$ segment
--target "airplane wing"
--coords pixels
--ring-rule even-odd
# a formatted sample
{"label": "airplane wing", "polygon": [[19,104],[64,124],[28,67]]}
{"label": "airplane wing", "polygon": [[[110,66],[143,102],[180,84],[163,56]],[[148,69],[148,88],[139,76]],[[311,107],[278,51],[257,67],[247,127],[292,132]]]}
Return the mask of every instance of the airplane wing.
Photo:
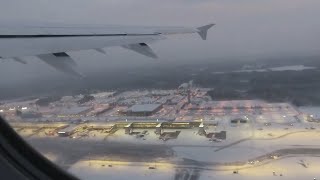
{"label": "airplane wing", "polygon": [[53,67],[63,72],[75,75],[80,75],[75,70],[72,64],[76,64],[66,52],[89,49],[93,49],[104,54],[105,52],[102,48],[113,46],[120,46],[149,57],[156,58],[157,56],[147,44],[158,40],[165,39],[165,35],[177,34],[198,33],[203,40],[205,40],[207,36],[207,31],[215,24],[210,24],[196,28],[174,27],[149,27],[115,26],[96,26],[94,27],[88,26],[14,26],[0,27],[0,58],[12,58],[16,61],[22,63],[26,62],[20,57],[27,56],[36,56]]}

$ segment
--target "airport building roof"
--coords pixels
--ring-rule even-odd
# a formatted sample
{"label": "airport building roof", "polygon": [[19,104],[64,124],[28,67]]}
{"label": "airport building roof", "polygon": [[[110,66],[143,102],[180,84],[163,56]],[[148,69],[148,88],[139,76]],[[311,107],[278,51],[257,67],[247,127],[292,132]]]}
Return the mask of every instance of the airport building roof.
{"label": "airport building roof", "polygon": [[213,108],[211,107],[218,108],[241,108],[259,108],[257,107],[263,108],[282,107],[289,107],[290,105],[286,103],[268,103],[264,101],[258,100],[231,100],[229,101],[214,101],[202,102],[198,105],[194,105],[191,107],[189,108]]}
{"label": "airport building roof", "polygon": [[103,92],[94,94],[90,94],[94,97],[97,98],[104,98],[112,96],[117,92],[113,91],[111,92]]}
{"label": "airport building roof", "polygon": [[320,107],[300,107],[299,110],[304,113],[311,115],[312,117],[317,119],[320,118]]}
{"label": "airport building roof", "polygon": [[162,105],[160,104],[137,104],[135,105],[134,105],[128,109],[128,111],[135,112],[152,112],[159,108]]}
{"label": "airport building roof", "polygon": [[79,114],[90,109],[92,107],[82,106],[74,106],[76,107],[67,108],[63,108],[59,114],[64,115],[72,115]]}

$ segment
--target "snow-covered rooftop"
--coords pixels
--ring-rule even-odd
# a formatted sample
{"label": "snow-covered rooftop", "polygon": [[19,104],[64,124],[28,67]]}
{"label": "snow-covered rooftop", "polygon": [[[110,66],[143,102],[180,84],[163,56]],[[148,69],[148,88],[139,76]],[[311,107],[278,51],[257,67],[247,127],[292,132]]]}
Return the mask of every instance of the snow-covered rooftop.
{"label": "snow-covered rooftop", "polygon": [[86,107],[85,105],[84,107],[78,106],[74,106],[76,107],[64,108],[62,109],[60,113],[60,114],[67,115],[71,115],[78,114],[85,111],[89,109],[91,107]]}
{"label": "snow-covered rooftop", "polygon": [[155,110],[161,106],[161,104],[136,104],[129,108],[129,111],[136,112],[150,112]]}

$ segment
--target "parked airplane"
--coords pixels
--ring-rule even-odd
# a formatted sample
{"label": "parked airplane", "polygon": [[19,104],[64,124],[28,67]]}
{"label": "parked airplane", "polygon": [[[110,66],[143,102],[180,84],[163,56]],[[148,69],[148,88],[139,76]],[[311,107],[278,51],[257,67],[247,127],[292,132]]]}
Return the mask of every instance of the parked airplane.
{"label": "parked airplane", "polygon": [[65,26],[67,25],[59,26],[0,26],[0,58],[11,58],[20,63],[26,64],[26,60],[22,60],[24,56],[36,56],[51,66],[60,71],[69,74],[77,76],[83,76],[75,70],[76,62],[66,53],[69,51],[73,51],[89,49],[93,49],[101,53],[105,53],[105,51],[101,48],[113,46],[120,46],[152,58],[157,58],[157,56],[147,44],[154,41],[165,39],[164,35],[194,33],[198,33],[203,40],[206,40],[208,29],[212,27],[215,24],[210,24],[196,28],[174,27],[151,27],[117,26]]}

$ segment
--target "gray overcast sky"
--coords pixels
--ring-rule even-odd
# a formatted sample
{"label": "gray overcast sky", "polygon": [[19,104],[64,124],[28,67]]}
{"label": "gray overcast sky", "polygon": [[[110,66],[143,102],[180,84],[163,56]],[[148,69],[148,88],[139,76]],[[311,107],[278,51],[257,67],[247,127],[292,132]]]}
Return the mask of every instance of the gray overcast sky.
{"label": "gray overcast sky", "polygon": [[[91,51],[76,52],[70,53],[79,64],[79,68],[82,72],[86,72],[123,66],[128,66],[156,63],[169,63],[173,61],[178,61],[182,63],[186,59],[198,59],[216,57],[243,56],[265,54],[270,55],[278,53],[317,53],[320,49],[320,20],[320,0],[315,0],[89,0],[1,0],[0,13],[0,23],[60,23],[83,24],[116,24],[127,25],[198,26],[210,23],[218,24],[210,30],[208,40],[203,42],[197,35],[188,35],[170,36],[168,40],[158,42],[151,45],[160,58],[157,62],[120,48],[109,48],[107,57]],[[0,63],[0,83],[8,82],[8,78],[3,74],[8,73],[13,74],[9,81],[16,81],[17,79],[32,80],[40,74],[52,75],[58,73],[50,67],[34,58],[27,58],[31,62],[27,65],[21,65],[14,62],[6,62]]]}

